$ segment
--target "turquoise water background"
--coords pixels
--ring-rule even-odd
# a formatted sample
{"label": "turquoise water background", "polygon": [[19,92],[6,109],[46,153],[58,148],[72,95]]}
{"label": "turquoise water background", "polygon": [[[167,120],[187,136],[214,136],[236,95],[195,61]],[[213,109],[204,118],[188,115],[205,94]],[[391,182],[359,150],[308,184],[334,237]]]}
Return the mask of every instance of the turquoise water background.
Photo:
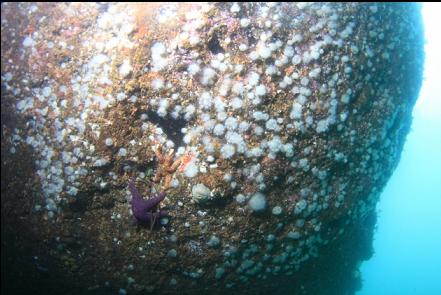
{"label": "turquoise water background", "polygon": [[441,295],[441,289],[441,3],[425,3],[422,10],[425,29],[425,52],[426,56],[423,83],[420,96],[414,109],[412,129],[407,138],[399,165],[384,190],[380,202],[377,206],[378,216],[378,222],[374,242],[375,255],[370,260],[362,264],[361,273],[363,280],[363,289],[356,295]]}

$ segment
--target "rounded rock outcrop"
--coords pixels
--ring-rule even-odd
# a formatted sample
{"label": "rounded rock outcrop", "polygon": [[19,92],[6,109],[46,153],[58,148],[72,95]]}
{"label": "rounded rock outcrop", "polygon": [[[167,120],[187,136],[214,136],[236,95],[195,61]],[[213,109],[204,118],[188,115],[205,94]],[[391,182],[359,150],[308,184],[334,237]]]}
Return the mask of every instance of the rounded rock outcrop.
{"label": "rounded rock outcrop", "polygon": [[[360,286],[359,263],[372,255],[372,235],[376,217],[375,206],[383,188],[397,164],[411,123],[411,113],[421,85],[423,39],[418,5],[405,3],[145,3],[3,3],[1,48],[2,176],[2,282],[10,292],[58,294],[184,294],[353,294]],[[143,198],[165,191],[166,197],[158,206],[168,214],[167,220],[153,220],[151,226],[133,225],[128,185],[132,179]]]}

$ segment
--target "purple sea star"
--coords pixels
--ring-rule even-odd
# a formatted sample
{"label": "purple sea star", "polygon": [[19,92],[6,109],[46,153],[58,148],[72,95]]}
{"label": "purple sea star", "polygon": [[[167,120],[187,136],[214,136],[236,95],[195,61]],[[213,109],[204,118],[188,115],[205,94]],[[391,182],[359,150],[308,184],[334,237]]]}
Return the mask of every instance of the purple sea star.
{"label": "purple sea star", "polygon": [[155,221],[162,217],[167,216],[167,211],[159,210],[161,211],[156,211],[157,207],[161,201],[165,198],[166,194],[162,192],[147,200],[143,199],[137,188],[132,180],[130,180],[128,185],[130,191],[132,195],[131,206],[132,204],[132,211],[135,218],[138,223],[150,223],[151,228],[154,225]]}

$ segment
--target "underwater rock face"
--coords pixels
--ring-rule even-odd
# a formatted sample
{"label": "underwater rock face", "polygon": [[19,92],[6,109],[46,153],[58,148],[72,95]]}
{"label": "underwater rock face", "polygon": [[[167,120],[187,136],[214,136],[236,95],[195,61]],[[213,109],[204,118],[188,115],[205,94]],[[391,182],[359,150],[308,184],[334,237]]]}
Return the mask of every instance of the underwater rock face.
{"label": "underwater rock face", "polygon": [[[248,3],[186,4],[168,3],[129,4],[59,3],[53,4],[3,3],[1,46],[2,182],[2,290],[28,293],[71,294],[136,294],[140,293],[209,294],[353,294],[360,285],[359,262],[370,257],[376,204],[383,188],[397,164],[411,121],[411,112],[420,88],[423,57],[419,8],[415,4],[291,3]],[[128,183],[136,178],[136,186],[144,199],[157,192],[167,192],[158,210],[166,210],[168,215],[149,227],[133,224]]]}

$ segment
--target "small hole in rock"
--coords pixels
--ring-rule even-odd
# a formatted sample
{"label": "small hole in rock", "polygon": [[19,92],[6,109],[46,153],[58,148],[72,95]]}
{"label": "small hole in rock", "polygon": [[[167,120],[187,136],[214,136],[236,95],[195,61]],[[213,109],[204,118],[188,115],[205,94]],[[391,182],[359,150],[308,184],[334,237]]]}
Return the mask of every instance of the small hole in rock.
{"label": "small hole in rock", "polygon": [[222,53],[226,51],[221,47],[218,37],[215,35],[209,40],[208,45],[208,49],[214,54]]}
{"label": "small hole in rock", "polygon": [[164,117],[160,117],[156,112],[151,111],[147,112],[150,122],[159,126],[167,136],[175,145],[175,147],[181,146],[183,142],[183,137],[181,131],[182,128],[186,126],[187,121],[181,118],[179,119],[175,119],[168,116]]}

